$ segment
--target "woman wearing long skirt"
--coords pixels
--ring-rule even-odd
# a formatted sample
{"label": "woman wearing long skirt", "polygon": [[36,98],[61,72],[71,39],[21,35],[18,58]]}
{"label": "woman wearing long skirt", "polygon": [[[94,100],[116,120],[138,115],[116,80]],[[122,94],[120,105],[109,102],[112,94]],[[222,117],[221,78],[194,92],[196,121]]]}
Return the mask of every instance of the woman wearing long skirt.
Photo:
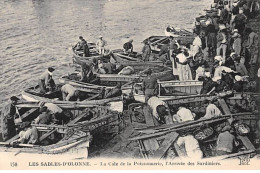
{"label": "woman wearing long skirt", "polygon": [[185,52],[178,54],[176,57],[176,59],[173,59],[172,63],[173,65],[173,74],[179,77],[179,80],[182,81],[192,80],[192,75],[191,70],[189,66],[187,61],[189,54],[186,52]]}

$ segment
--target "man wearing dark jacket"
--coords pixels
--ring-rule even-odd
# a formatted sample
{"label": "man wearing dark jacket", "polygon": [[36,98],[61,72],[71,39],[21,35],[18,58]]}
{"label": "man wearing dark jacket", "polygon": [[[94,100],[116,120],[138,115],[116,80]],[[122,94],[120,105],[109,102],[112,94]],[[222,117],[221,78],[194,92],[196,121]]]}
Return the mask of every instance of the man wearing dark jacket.
{"label": "man wearing dark jacket", "polygon": [[14,121],[17,110],[16,105],[18,100],[19,100],[16,96],[12,96],[10,99],[11,102],[7,104],[7,105],[3,107],[1,115],[1,125],[2,137],[3,141],[6,141],[14,136],[15,136],[16,132],[15,122]]}

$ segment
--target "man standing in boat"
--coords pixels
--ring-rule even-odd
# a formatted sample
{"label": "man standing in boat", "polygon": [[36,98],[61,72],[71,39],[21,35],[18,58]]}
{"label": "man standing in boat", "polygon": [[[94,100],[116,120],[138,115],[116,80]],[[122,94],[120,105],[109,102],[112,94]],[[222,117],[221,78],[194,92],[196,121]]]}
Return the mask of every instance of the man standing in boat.
{"label": "man standing in boat", "polygon": [[86,40],[81,36],[79,36],[80,41],[73,47],[76,51],[83,51],[84,55],[83,53],[83,56],[88,57],[89,55],[89,48]]}
{"label": "man standing in boat", "polygon": [[99,54],[104,55],[105,51],[105,47],[107,44],[107,43],[105,40],[104,41],[102,36],[99,36],[99,38],[97,42],[96,43],[96,47],[98,51]]}
{"label": "man standing in boat", "polygon": [[16,135],[16,129],[14,120],[16,115],[17,111],[16,105],[18,100],[19,100],[16,96],[12,96],[10,99],[11,102],[7,104],[7,105],[3,107],[1,115],[1,129],[2,137],[3,141],[6,141]]}
{"label": "man standing in boat", "polygon": [[150,41],[148,38],[148,40],[144,42],[144,46],[142,50],[142,53],[143,61],[149,61],[149,58],[151,54],[151,50]]}
{"label": "man standing in boat", "polygon": [[55,69],[51,67],[49,67],[40,77],[39,81],[38,82],[39,88],[40,86],[40,92],[42,93],[46,93],[48,89],[47,90],[47,86],[51,86],[52,88],[52,85],[55,85],[54,80],[53,82],[52,75],[53,71],[55,71]]}

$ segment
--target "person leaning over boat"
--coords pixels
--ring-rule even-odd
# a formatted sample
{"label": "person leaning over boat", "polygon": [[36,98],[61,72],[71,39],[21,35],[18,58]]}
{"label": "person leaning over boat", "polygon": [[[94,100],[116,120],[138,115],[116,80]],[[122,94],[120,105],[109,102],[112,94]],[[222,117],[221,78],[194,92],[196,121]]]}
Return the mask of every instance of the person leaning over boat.
{"label": "person leaning over boat", "polygon": [[99,38],[97,42],[96,43],[96,47],[98,51],[98,53],[104,55],[105,51],[105,47],[107,44],[107,43],[103,38],[102,36],[99,36]]}
{"label": "person leaning over boat", "polygon": [[149,58],[151,54],[151,50],[150,41],[148,38],[148,40],[144,42],[144,45],[142,49],[142,55],[143,61],[149,61]]}
{"label": "person leaning over boat", "polygon": [[222,116],[222,114],[218,107],[214,104],[215,100],[216,99],[212,99],[211,101],[206,100],[205,103],[206,105],[208,102],[208,107],[207,105],[205,116],[204,115],[203,119],[209,119],[217,117]]}
{"label": "person leaning over boat", "polygon": [[191,121],[194,120],[194,119],[196,115],[193,113],[188,109],[184,107],[180,106],[178,109],[177,113],[174,115],[173,116],[173,122],[178,122],[178,123],[187,121]]}
{"label": "person leaning over boat", "polygon": [[53,121],[57,124],[62,124],[67,122],[71,119],[71,115],[69,110],[63,110],[58,106],[55,104],[51,103],[47,103],[40,101],[38,104],[40,108],[44,106],[46,106],[49,112],[52,116],[53,117]]}
{"label": "person leaning over boat", "polygon": [[163,101],[157,97],[156,96],[152,96],[147,102],[147,104],[152,110],[152,112],[153,118],[159,122],[159,124],[172,124],[172,119],[170,115],[168,105]]}
{"label": "person leaning over boat", "polygon": [[86,40],[81,36],[79,36],[79,40],[80,40],[73,48],[77,51],[83,51],[83,56],[88,57],[89,55],[89,48]]}
{"label": "person leaning over boat", "polygon": [[19,138],[18,139],[11,142],[11,145],[15,146],[17,144],[37,144],[38,140],[39,137],[37,128],[36,127],[32,127],[30,122],[26,121],[27,122],[22,122],[20,126],[20,129],[22,129],[19,134]]}
{"label": "person leaning over boat", "polygon": [[40,88],[40,92],[42,93],[46,93],[48,90],[48,88],[46,87],[51,86],[51,83],[54,82],[52,78],[53,72],[54,70],[55,72],[55,69],[51,67],[49,67],[40,77],[39,82],[38,80],[38,84]]}
{"label": "person leaning over boat", "polygon": [[1,112],[1,129],[2,137],[3,141],[6,141],[16,135],[16,129],[14,120],[16,115],[17,111],[16,105],[18,100],[19,100],[16,96],[12,96],[10,99],[11,102],[4,106]]}
{"label": "person leaning over boat", "polygon": [[217,155],[222,155],[231,154],[234,150],[235,146],[238,146],[239,143],[236,140],[235,136],[233,135],[234,131],[230,125],[226,125],[220,132],[218,136],[217,141],[216,151]]}
{"label": "person leaning over boat", "polygon": [[53,121],[52,115],[46,106],[41,106],[39,111],[40,113],[40,114],[34,121],[35,124],[47,124],[45,125],[51,124],[52,121],[53,123],[52,119]]}
{"label": "person leaning over boat", "polygon": [[61,89],[63,100],[66,101],[78,100],[79,98],[79,91],[71,85],[70,84],[66,84],[62,86]]}
{"label": "person leaning over boat", "polygon": [[196,160],[203,158],[203,154],[200,148],[198,141],[191,135],[186,135],[188,136],[183,136],[178,138],[176,142],[177,145],[182,148],[184,145],[185,150],[185,153],[182,153],[180,157],[181,158],[183,158],[188,157],[189,159]]}
{"label": "person leaning over boat", "polygon": [[124,43],[123,47],[125,55],[126,54],[131,54],[133,51],[133,46],[132,42],[133,44],[133,39],[130,39],[128,42]]}

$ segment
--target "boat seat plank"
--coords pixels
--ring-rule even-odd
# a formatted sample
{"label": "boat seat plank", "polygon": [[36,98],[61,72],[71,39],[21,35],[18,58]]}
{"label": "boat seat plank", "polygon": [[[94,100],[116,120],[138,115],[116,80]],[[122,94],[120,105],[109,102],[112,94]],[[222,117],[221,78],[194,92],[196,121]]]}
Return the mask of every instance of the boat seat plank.
{"label": "boat seat plank", "polygon": [[16,135],[8,140],[4,142],[9,143],[19,138],[19,134]]}
{"label": "boat seat plank", "polygon": [[57,131],[57,129],[53,129],[49,131],[40,137],[39,142],[43,141],[45,139],[56,131]]}
{"label": "boat seat plank", "polygon": [[79,121],[81,120],[79,119],[81,119],[88,114],[88,110],[90,109],[87,109],[87,110],[83,112],[83,113],[78,116],[73,120],[68,123],[68,125],[73,125]]}
{"label": "boat seat plank", "polygon": [[154,158],[159,158],[159,159],[163,158],[163,157],[168,150],[169,148],[176,139],[178,138],[179,134],[175,132],[171,132],[173,133],[170,133],[166,135],[164,140],[160,147],[157,149],[151,157]]}
{"label": "boat seat plank", "polygon": [[222,108],[225,114],[231,114],[231,113],[224,99],[218,99],[218,101]]}
{"label": "boat seat plank", "polygon": [[242,141],[244,146],[249,150],[255,150],[256,148],[254,146],[248,138],[247,136],[240,136],[239,134],[238,138]]}
{"label": "boat seat plank", "polygon": [[37,110],[38,112],[38,108],[33,108],[23,114],[22,116],[21,114],[21,118],[22,120],[34,113],[36,113]]}

